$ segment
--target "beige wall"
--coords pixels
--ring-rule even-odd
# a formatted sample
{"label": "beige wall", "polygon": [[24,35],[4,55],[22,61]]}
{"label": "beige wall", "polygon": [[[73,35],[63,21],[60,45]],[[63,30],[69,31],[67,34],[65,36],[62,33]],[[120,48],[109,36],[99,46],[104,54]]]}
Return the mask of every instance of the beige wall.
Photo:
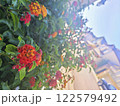
{"label": "beige wall", "polygon": [[[67,73],[74,77],[74,79],[73,83],[71,83],[71,79],[67,84],[65,89],[64,87],[64,90],[100,90],[100,87],[97,85],[98,79],[94,71],[92,70],[90,73],[89,68],[85,68],[87,69],[83,69],[79,72],[78,73],[76,69],[71,71],[69,72],[71,73]],[[65,70],[63,67],[62,72]]]}
{"label": "beige wall", "polygon": [[89,71],[88,67],[87,69],[84,69],[80,72],[78,72],[74,71],[74,78],[75,76],[74,85],[74,89],[77,90],[100,90],[99,86],[97,84],[98,79],[97,79],[96,75],[93,70],[90,72]]}
{"label": "beige wall", "polygon": [[114,51],[112,51],[108,53],[102,56],[104,57],[101,57],[107,59],[116,64],[119,65],[119,62],[117,56],[116,56]]}

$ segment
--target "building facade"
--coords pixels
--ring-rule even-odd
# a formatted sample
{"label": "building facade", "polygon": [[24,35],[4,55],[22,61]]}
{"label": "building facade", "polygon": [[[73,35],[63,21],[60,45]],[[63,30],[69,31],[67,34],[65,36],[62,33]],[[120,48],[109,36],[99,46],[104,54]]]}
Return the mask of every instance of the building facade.
{"label": "building facade", "polygon": [[104,37],[97,37],[92,33],[91,32],[86,34],[85,35],[85,41],[86,41],[88,46],[90,49],[90,51],[94,53],[95,57],[94,59],[97,65],[97,69],[96,67],[95,72],[96,73],[98,78],[101,79],[101,78],[105,78],[105,80],[113,85],[118,89],[120,89],[120,50],[119,50],[113,45],[108,45]]}

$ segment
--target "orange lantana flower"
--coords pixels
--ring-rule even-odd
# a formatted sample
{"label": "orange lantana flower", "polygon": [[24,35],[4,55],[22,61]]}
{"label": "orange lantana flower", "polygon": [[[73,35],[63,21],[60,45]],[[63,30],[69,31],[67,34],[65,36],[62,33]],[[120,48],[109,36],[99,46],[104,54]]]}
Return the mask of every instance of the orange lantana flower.
{"label": "orange lantana flower", "polygon": [[62,14],[63,16],[65,12],[63,10]]}
{"label": "orange lantana flower", "polygon": [[32,15],[39,16],[37,15],[41,14],[41,7],[37,2],[35,3],[31,2],[31,5],[29,5],[30,10]]}
{"label": "orange lantana flower", "polygon": [[44,19],[47,15],[47,10],[45,6],[43,4],[41,7],[41,12],[43,16]]}
{"label": "orange lantana flower", "polygon": [[44,19],[47,15],[47,10],[45,6],[43,5],[41,5],[37,2],[33,3],[32,1],[31,4],[29,6],[30,10],[32,15],[39,16],[41,13],[43,16]]}
{"label": "orange lantana flower", "polygon": [[64,84],[63,88],[66,88],[66,85],[68,81],[64,80]]}
{"label": "orange lantana flower", "polygon": [[[17,59],[19,59],[19,64],[13,66],[13,69],[16,69],[14,68],[18,69],[19,72],[22,68],[29,67],[28,73],[29,71],[32,67],[33,65],[33,61],[37,62],[36,63],[36,66],[40,65],[40,63],[42,60],[42,53],[38,53],[32,45],[26,44],[24,46],[20,47],[18,47],[18,50],[19,54],[17,55]],[[42,52],[41,48],[40,51]]]}
{"label": "orange lantana flower", "polygon": [[54,38],[57,36],[57,32],[54,32],[52,35],[53,39]]}
{"label": "orange lantana flower", "polygon": [[0,39],[1,40],[2,40],[1,36]]}
{"label": "orange lantana flower", "polygon": [[64,59],[62,55],[61,56],[62,63],[64,60]]}
{"label": "orange lantana flower", "polygon": [[44,65],[45,63],[46,62],[42,61],[40,62],[40,66]]}

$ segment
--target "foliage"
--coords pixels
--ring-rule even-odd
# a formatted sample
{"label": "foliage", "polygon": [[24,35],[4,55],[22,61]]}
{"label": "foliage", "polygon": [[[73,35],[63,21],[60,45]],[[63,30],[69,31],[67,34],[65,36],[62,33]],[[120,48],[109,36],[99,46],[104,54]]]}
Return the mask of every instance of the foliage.
{"label": "foliage", "polygon": [[[86,43],[84,40],[84,34],[88,32],[89,29],[84,28],[85,24],[87,20],[83,18],[77,10],[77,4],[75,3],[70,4],[68,0],[36,0],[38,1],[32,0],[1,0],[0,3],[0,89],[16,89],[17,86],[20,89],[50,89],[57,88],[58,81],[62,85],[60,89],[64,88],[67,82],[65,78],[66,77],[65,73],[58,71],[62,66],[69,70],[73,69],[77,67],[77,70],[80,71],[84,68],[87,68],[93,59],[92,55],[88,52],[88,48]],[[32,48],[27,49],[23,47],[27,44]],[[68,74],[69,80],[72,78]],[[19,48],[23,48],[20,52]],[[21,62],[22,60],[27,62]],[[28,60],[23,60],[27,58]],[[30,58],[33,60],[29,60]]]}

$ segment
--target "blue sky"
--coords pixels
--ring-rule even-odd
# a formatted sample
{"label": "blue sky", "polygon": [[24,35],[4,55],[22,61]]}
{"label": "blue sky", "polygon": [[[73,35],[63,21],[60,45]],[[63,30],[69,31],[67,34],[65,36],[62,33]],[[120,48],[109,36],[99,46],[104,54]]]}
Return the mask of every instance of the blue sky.
{"label": "blue sky", "polygon": [[[84,12],[84,14],[83,12],[84,17],[88,19],[87,26],[94,29],[91,31],[98,37],[102,37],[103,35],[108,43],[109,44],[113,44],[118,48],[120,49],[120,0],[107,0],[105,4],[106,5],[103,5],[99,6],[99,7],[95,5],[93,7],[91,4],[89,11],[87,7]],[[101,0],[97,0],[99,1]]]}

